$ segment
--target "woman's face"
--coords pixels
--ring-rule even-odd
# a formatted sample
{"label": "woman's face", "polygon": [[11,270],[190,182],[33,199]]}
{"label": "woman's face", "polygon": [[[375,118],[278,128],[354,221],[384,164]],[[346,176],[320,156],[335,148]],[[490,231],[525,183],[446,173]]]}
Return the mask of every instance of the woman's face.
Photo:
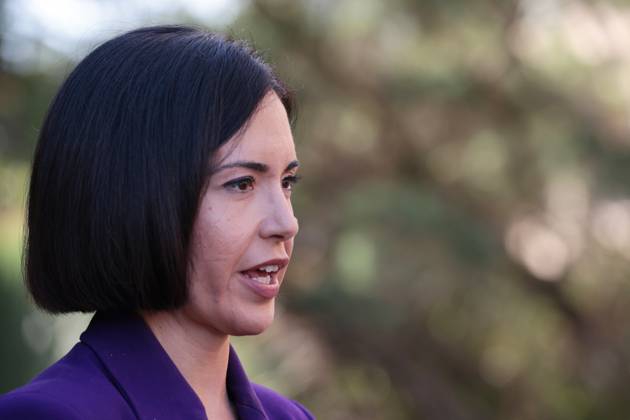
{"label": "woman's face", "polygon": [[242,133],[222,146],[215,156],[216,169],[211,176],[207,189],[202,197],[192,235],[189,282],[189,299],[183,310],[188,318],[220,334],[239,335],[257,334],[266,329],[273,321],[275,299],[283,280],[292,251],[294,237],[299,229],[292,210],[291,189],[296,180],[297,162],[294,144],[285,108],[275,93],[270,93],[264,98]]}

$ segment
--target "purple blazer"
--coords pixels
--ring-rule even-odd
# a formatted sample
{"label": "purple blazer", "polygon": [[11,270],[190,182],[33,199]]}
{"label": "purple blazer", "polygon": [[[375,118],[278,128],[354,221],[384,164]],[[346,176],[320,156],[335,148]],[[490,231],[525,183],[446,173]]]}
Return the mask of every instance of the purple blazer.
{"label": "purple blazer", "polygon": [[[203,405],[161,346],[142,318],[136,315],[118,315],[114,316],[97,313],[80,339],[70,352],[27,384],[0,397],[0,419],[17,419],[21,420],[42,419],[50,420],[179,419],[185,420],[206,419]],[[227,391],[240,420],[269,419],[315,419],[304,407],[295,401],[286,398],[267,388],[250,382],[234,350],[231,346],[227,374]]]}

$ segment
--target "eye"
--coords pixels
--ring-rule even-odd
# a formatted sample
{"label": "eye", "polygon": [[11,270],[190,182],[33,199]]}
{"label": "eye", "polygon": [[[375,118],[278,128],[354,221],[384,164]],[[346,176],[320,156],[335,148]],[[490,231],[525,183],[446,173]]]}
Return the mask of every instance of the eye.
{"label": "eye", "polygon": [[232,180],[222,185],[227,189],[236,192],[242,193],[247,192],[253,190],[255,181],[253,177],[249,176]]}
{"label": "eye", "polygon": [[293,175],[283,178],[282,183],[282,187],[287,190],[289,191],[293,190],[293,187],[298,183],[301,178],[301,177],[296,175]]}

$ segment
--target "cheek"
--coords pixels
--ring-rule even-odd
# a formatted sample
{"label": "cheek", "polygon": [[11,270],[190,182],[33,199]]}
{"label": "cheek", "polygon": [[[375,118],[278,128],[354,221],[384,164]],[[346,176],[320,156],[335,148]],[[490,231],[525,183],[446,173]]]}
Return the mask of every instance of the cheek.
{"label": "cheek", "polygon": [[191,251],[192,261],[198,273],[203,272],[205,277],[221,278],[228,276],[237,269],[238,265],[248,246],[250,239],[245,223],[237,223],[230,216],[211,221],[207,220],[203,223],[199,223],[194,234],[194,241]]}
{"label": "cheek", "polygon": [[290,258],[292,254],[294,243],[293,239],[289,239],[291,240],[285,241],[285,249],[288,256]]}
{"label": "cheek", "polygon": [[[258,210],[256,203],[241,201],[230,201],[219,195],[212,197],[208,194],[204,199],[194,227],[191,245],[191,261],[198,275],[205,279],[212,278],[226,278],[241,268],[241,259],[245,255],[257,232]],[[209,205],[211,201],[213,205]]]}

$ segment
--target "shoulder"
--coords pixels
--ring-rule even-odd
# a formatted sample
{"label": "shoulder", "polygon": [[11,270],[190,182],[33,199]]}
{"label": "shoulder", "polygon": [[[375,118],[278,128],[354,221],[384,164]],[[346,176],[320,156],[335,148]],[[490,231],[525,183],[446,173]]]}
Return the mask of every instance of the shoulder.
{"label": "shoulder", "polygon": [[58,420],[80,420],[83,418],[76,410],[50,395],[20,390],[17,390],[0,397],[0,418],[4,419],[29,420],[41,419]]}
{"label": "shoulder", "polygon": [[81,344],[77,344],[68,354],[45,370],[30,382],[0,397],[0,419],[62,419],[125,418],[129,409],[119,392],[102,369],[90,350]]}
{"label": "shoulder", "polygon": [[306,408],[296,401],[290,399],[264,386],[253,383],[252,386],[264,409],[269,416],[275,420],[310,420],[315,418]]}

